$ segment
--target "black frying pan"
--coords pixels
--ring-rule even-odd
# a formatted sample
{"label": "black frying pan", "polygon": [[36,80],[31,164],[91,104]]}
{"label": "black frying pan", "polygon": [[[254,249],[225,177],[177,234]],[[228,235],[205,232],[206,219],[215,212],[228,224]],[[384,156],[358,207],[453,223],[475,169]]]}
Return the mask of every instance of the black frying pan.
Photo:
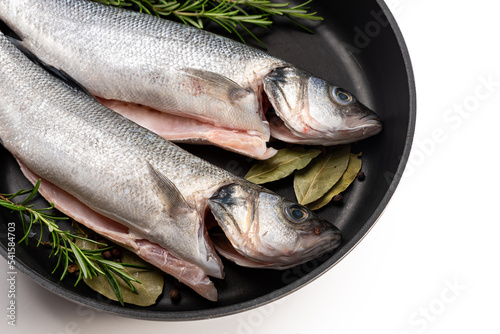
{"label": "black frying pan", "polygon": [[[365,104],[379,114],[383,121],[384,129],[381,134],[354,145],[354,149],[363,152],[363,168],[366,178],[363,182],[356,181],[345,194],[343,205],[330,205],[317,212],[343,230],[343,242],[337,250],[307,263],[285,271],[248,269],[224,260],[226,276],[225,280],[214,280],[220,296],[218,302],[209,302],[187,288],[181,288],[182,300],[177,304],[172,304],[168,294],[175,282],[167,276],[164,292],[155,305],[150,307],[122,306],[98,294],[82,283],[74,287],[74,279],[70,278],[60,281],[57,274],[51,274],[55,264],[54,259],[48,259],[49,250],[19,243],[16,249],[17,268],[42,286],[64,297],[105,311],[136,318],[164,320],[200,319],[232,314],[264,304],[290,293],[313,280],[337,263],[364,237],[384,210],[400,179],[409,154],[415,124],[416,110],[415,88],[410,60],[401,34],[392,16],[382,0],[316,0],[312,5],[325,20],[315,28],[316,34],[310,35],[284,21],[278,24],[262,38],[270,53],[351,91]],[[189,151],[239,175],[244,175],[252,163],[249,159],[212,147],[183,146]],[[4,148],[0,146],[0,193],[7,193],[31,186],[21,173],[14,159]],[[18,222],[17,216],[2,208],[0,212],[0,253],[7,258],[7,222]],[[269,188],[293,200],[292,180],[288,179],[269,184]],[[36,205],[47,205],[40,197]]]}

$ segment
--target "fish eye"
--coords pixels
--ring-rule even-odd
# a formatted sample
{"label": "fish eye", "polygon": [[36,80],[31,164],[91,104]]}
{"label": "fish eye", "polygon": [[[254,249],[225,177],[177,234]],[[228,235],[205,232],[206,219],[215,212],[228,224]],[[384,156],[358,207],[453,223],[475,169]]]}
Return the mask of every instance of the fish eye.
{"label": "fish eye", "polygon": [[287,206],[285,211],[286,211],[287,216],[294,222],[302,222],[306,219],[308,218],[309,214],[308,210],[304,207],[297,204],[292,204],[288,206]]}
{"label": "fish eye", "polygon": [[339,87],[334,87],[332,92],[334,97],[336,101],[337,102],[343,105],[347,105],[351,103],[354,99],[352,95],[348,92]]}

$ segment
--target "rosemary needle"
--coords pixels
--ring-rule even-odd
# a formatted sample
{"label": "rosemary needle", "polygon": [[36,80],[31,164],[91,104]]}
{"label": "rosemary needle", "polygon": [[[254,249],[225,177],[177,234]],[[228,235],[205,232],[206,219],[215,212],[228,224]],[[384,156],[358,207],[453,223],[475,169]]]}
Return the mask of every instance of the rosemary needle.
{"label": "rosemary needle", "polygon": [[[120,287],[117,282],[116,277],[124,281],[133,292],[137,293],[137,289],[133,286],[133,282],[140,283],[137,279],[133,277],[126,271],[125,267],[131,267],[143,269],[149,269],[151,268],[138,265],[120,263],[107,260],[102,257],[102,252],[111,249],[112,247],[103,248],[96,250],[80,249],[75,242],[78,239],[102,246],[106,245],[90,239],[80,234],[61,229],[56,221],[66,220],[69,218],[48,214],[54,207],[51,202],[49,207],[41,209],[35,209],[32,205],[28,204],[36,195],[41,182],[39,179],[34,188],[29,190],[22,189],[13,194],[0,194],[0,206],[19,213],[24,236],[18,242],[28,244],[28,237],[35,223],[40,223],[40,236],[36,245],[38,248],[39,244],[52,246],[52,250],[49,256],[57,256],[57,262],[52,274],[62,265],[63,269],[61,280],[67,275],[69,265],[73,263],[78,264],[79,272],[75,286],[80,282],[82,278],[92,278],[97,276],[98,274],[105,275],[113,289],[121,305],[125,305]],[[50,232],[50,242],[41,242],[42,239],[44,227]],[[14,198],[29,194],[22,202],[15,202]]]}
{"label": "rosemary needle", "polygon": [[239,27],[246,31],[258,42],[263,46],[266,47],[250,30],[246,25],[253,25],[263,27],[268,27],[272,25],[272,16],[283,16],[288,18],[295,24],[312,34],[312,31],[296,20],[302,20],[317,21],[324,20],[314,12],[309,12],[310,8],[306,6],[312,2],[312,0],[308,0],[299,5],[293,6],[289,3],[275,3],[268,0],[93,0],[93,1],[117,7],[131,7],[141,12],[160,17],[174,17],[187,25],[191,25],[200,29],[205,29],[205,22],[213,22],[219,25],[229,32],[236,34],[241,41],[245,42],[237,28]]}

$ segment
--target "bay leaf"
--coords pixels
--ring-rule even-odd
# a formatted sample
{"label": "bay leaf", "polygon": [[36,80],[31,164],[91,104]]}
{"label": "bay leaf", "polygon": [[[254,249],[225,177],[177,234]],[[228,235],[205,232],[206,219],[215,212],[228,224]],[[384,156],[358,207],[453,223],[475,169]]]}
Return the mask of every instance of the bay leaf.
{"label": "bay leaf", "polygon": [[292,173],[296,170],[300,170],[306,166],[316,157],[322,152],[316,149],[307,149],[300,147],[295,147],[293,148],[286,148],[278,150],[277,154],[271,158],[252,166],[244,178],[247,180],[257,184],[261,184],[278,180],[284,178]]}
{"label": "bay leaf", "polygon": [[[140,306],[149,306],[155,304],[158,297],[162,294],[164,283],[164,276],[162,272],[156,268],[150,269],[144,269],[125,267],[125,271],[142,283],[131,282],[139,293],[134,293],[124,281],[114,274],[121,290],[124,302]],[[83,281],[92,289],[97,292],[114,301],[119,301],[106,276],[99,274],[90,279],[85,277]],[[151,265],[141,259],[135,254],[121,247],[118,247],[122,253],[122,263],[132,264],[151,267]],[[98,245],[77,239],[75,244],[82,249],[96,249]]]}
{"label": "bay leaf", "polygon": [[333,198],[335,196],[341,193],[346,190],[349,186],[355,179],[362,166],[361,153],[357,154],[351,153],[348,165],[346,170],[340,179],[327,193],[317,200],[307,205],[311,210],[316,210],[324,206],[330,202]]}
{"label": "bay leaf", "polygon": [[350,145],[343,145],[334,151],[324,153],[313,159],[307,167],[295,173],[294,182],[294,188],[297,200],[300,204],[305,205],[313,202],[317,200],[321,197],[333,187],[343,175],[347,167],[350,156]]}

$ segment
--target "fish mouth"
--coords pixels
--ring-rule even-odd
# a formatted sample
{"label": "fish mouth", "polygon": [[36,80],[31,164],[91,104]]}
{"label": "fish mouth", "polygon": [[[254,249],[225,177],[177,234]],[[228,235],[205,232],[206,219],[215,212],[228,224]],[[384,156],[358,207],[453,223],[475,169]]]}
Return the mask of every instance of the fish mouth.
{"label": "fish mouth", "polygon": [[346,128],[354,130],[359,128],[366,127],[368,128],[371,127],[382,129],[382,125],[380,117],[377,114],[373,113],[367,113],[367,114],[360,117],[350,117],[346,118],[345,123]]}
{"label": "fish mouth", "polygon": [[243,254],[236,249],[231,240],[223,231],[219,226],[210,230],[210,238],[219,254],[241,266],[252,268],[268,268],[272,269],[285,270],[307,262],[313,260],[326,254],[331,255],[333,251],[339,247],[342,242],[342,236],[340,231],[335,226],[331,225],[325,232],[325,238],[315,240],[317,247],[307,247],[301,250],[287,255],[283,255],[278,258],[254,258]]}
{"label": "fish mouth", "polygon": [[290,268],[313,259],[337,248],[342,242],[341,231],[331,223],[315,215],[300,223],[294,222],[284,213],[284,208],[290,204],[275,194],[252,184],[233,183],[220,187],[207,201],[209,209],[204,217],[212,242],[221,255],[238,264],[247,267],[281,269]]}
{"label": "fish mouth", "polygon": [[[306,244],[310,243],[314,243],[317,245],[313,246],[309,245],[304,248],[306,249],[300,252],[303,261],[301,262],[306,262],[318,257],[335,249],[339,247],[342,242],[342,233],[338,228],[333,225],[329,223],[325,223],[323,227],[317,228],[314,229],[314,233],[304,240]],[[318,234],[324,236],[321,238],[317,238]]]}
{"label": "fish mouth", "polygon": [[382,125],[381,120],[379,116],[375,114],[369,114],[358,118],[352,117],[347,118],[345,122],[345,129],[338,131],[345,131],[350,133],[352,137],[357,137],[361,139],[375,135],[382,131]]}
{"label": "fish mouth", "polygon": [[[354,118],[346,123],[340,128],[329,131],[311,129],[311,131],[317,135],[309,136],[306,134],[293,131],[287,126],[281,118],[276,115],[270,114],[268,118],[271,129],[271,133],[272,137],[285,142],[306,145],[315,145],[330,146],[351,143],[355,141],[360,140],[379,134],[383,128],[380,118],[376,115],[367,115],[360,118]],[[321,135],[317,134],[317,131],[321,131]]]}
{"label": "fish mouth", "polygon": [[[271,127],[271,136],[285,142],[309,145],[322,145],[327,146],[350,143],[375,135],[382,131],[382,124],[379,116],[359,101],[350,93],[294,67],[284,66],[275,69],[263,78],[263,89],[273,109],[265,115]],[[335,95],[335,91],[341,91],[345,96],[349,96],[349,102],[342,101]]]}

